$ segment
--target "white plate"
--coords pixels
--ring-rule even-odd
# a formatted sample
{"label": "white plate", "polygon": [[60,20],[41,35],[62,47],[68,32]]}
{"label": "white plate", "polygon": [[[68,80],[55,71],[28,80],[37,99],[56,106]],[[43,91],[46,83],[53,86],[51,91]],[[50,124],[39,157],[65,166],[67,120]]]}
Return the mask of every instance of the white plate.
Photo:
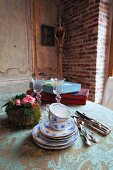
{"label": "white plate", "polygon": [[47,141],[53,142],[57,142],[57,143],[61,141],[65,141],[64,140],[69,138],[72,137],[75,132],[75,130],[73,133],[69,135],[64,137],[54,138],[50,138],[46,136],[40,132],[42,135],[44,139],[45,137]]}
{"label": "white plate", "polygon": [[78,136],[78,131],[73,134],[72,136],[61,141],[60,141],[56,139],[56,141],[54,140],[55,141],[51,140],[47,140],[47,138],[43,136],[40,132],[40,124],[39,124],[37,125],[33,128],[32,134],[33,138],[36,142],[37,142],[42,145],[52,147],[50,146],[54,147],[59,146],[59,147],[67,145],[74,142],[77,138]]}
{"label": "white plate", "polygon": [[[32,135],[34,142],[38,145],[44,148],[49,149],[61,149],[66,148],[70,146],[77,140],[79,132],[78,134],[78,130],[77,133],[75,133],[69,138],[63,141],[57,142],[55,142],[47,141],[45,137],[43,137],[43,136],[40,132],[40,126],[39,124],[37,125],[33,128]],[[57,138],[56,140],[58,141]]]}
{"label": "white plate", "polygon": [[47,120],[41,123],[40,126],[40,130],[43,135],[49,138],[62,138],[67,136],[71,134],[75,131],[75,133],[78,129],[74,121],[72,120],[74,119],[70,119],[69,123],[67,127],[68,128],[64,128],[66,129],[61,131],[59,130],[60,131],[52,129],[52,126],[51,128],[49,120]]}
{"label": "white plate", "polygon": [[73,142],[71,143],[66,145],[60,146],[53,146],[55,147],[51,146],[48,146],[41,144],[34,140],[35,143],[39,146],[45,149],[49,149],[50,151],[50,149],[54,150],[58,149],[56,150],[60,149],[64,149],[68,147],[69,147],[75,143]]}

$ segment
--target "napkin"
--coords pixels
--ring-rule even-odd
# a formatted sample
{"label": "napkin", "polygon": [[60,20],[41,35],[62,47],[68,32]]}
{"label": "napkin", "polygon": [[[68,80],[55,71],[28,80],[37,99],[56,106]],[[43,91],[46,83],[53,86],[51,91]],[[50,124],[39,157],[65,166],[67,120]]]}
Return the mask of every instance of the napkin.
{"label": "napkin", "polygon": [[[89,93],[89,89],[84,89],[83,87],[80,91],[72,93],[62,94],[61,95],[61,103],[64,104],[72,104],[81,105],[85,105],[86,103],[87,98],[88,100]],[[42,92],[41,95],[41,101],[44,103],[51,103],[56,102],[55,97],[55,95],[53,94],[49,94],[45,92]],[[29,94],[35,97],[36,97],[36,93],[34,93],[32,89],[28,90],[27,89],[27,94]]]}

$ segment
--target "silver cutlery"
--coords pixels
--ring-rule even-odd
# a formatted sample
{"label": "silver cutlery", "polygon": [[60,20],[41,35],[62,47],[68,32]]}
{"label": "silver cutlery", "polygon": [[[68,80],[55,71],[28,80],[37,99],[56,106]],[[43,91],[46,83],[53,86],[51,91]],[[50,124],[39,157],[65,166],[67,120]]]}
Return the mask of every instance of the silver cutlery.
{"label": "silver cutlery", "polygon": [[98,141],[92,134],[88,134],[89,136],[89,140],[95,143],[98,143]]}
{"label": "silver cutlery", "polygon": [[86,145],[90,146],[91,144],[90,139],[89,141],[88,135],[84,129],[82,125],[83,124],[79,124],[80,135],[83,137],[84,137],[84,141]]}
{"label": "silver cutlery", "polygon": [[92,132],[87,131],[84,126],[84,121],[77,119],[80,117],[76,116],[72,116],[72,117],[74,120],[76,124],[77,125],[80,132],[80,134],[83,138],[84,136],[85,145],[86,143],[89,147],[91,144],[90,140],[91,141],[95,143],[99,142],[98,141],[94,136],[94,133]]}
{"label": "silver cutlery", "polygon": [[87,131],[84,126],[84,122],[82,120],[81,124],[82,122],[82,127],[84,131],[84,132],[87,136],[89,140],[95,143],[99,142],[98,141],[94,136],[94,133]]}
{"label": "silver cutlery", "polygon": [[104,125],[100,123],[94,119],[87,116],[83,113],[81,113],[78,111],[75,112],[79,115],[79,118],[82,118],[84,121],[86,126],[88,126],[93,129],[97,131],[103,135],[106,135],[110,133],[111,131],[111,129],[110,129]]}

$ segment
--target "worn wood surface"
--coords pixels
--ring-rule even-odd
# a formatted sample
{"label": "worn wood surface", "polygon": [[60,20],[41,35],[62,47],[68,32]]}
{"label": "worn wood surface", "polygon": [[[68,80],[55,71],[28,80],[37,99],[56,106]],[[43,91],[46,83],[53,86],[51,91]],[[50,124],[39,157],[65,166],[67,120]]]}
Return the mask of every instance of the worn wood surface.
{"label": "worn wood surface", "polygon": [[28,29],[28,23],[27,18],[28,20],[27,13],[28,15],[27,8],[27,1],[25,0],[10,0],[12,1],[5,0],[1,0],[0,3],[0,50],[0,63],[3,63],[1,64],[0,65],[0,79],[18,79],[29,77],[31,68],[31,59],[29,55],[29,50]]}
{"label": "worn wood surface", "polygon": [[57,7],[54,1],[50,0],[38,0],[34,1],[35,5],[34,3],[35,10],[34,8],[35,14],[35,29],[36,41],[35,39],[36,47],[36,51],[35,55],[36,57],[35,61],[38,63],[34,63],[34,66],[41,68],[49,67],[56,68],[57,62],[57,51],[56,46],[52,47],[53,46],[42,46],[41,41],[41,24],[42,24],[55,27],[56,26],[57,18]]}
{"label": "worn wood surface", "polygon": [[15,92],[23,92],[30,87],[29,86],[30,79],[34,70],[37,66],[40,68],[49,67],[56,68],[57,62],[57,58],[56,47],[50,47],[42,46],[40,41],[41,37],[40,34],[40,30],[41,24],[44,24],[52,26],[56,26],[56,21],[57,9],[55,1],[51,0],[45,1],[47,0],[10,0],[12,1],[6,0],[0,0],[0,90],[1,94],[9,93],[13,93],[15,87]]}

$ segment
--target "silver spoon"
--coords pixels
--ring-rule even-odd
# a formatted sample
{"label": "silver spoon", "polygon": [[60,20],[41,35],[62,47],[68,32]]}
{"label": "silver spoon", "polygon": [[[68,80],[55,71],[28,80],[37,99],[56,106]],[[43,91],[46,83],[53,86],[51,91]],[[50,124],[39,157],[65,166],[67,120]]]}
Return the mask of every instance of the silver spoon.
{"label": "silver spoon", "polygon": [[100,142],[94,137],[92,132],[88,133],[88,134],[90,138],[89,140],[95,143],[96,143]]}
{"label": "silver spoon", "polygon": [[88,140],[88,136],[83,129],[83,127],[81,123],[79,126],[81,136],[83,136],[85,140],[85,145],[86,143],[89,147],[91,144],[91,143],[89,139]]}
{"label": "silver spoon", "polygon": [[94,139],[93,132],[92,134],[87,132],[84,126],[84,122],[82,120],[81,124],[82,122],[82,125],[84,132],[87,136],[87,138],[91,141],[95,143],[99,142],[98,141],[95,137]]}

